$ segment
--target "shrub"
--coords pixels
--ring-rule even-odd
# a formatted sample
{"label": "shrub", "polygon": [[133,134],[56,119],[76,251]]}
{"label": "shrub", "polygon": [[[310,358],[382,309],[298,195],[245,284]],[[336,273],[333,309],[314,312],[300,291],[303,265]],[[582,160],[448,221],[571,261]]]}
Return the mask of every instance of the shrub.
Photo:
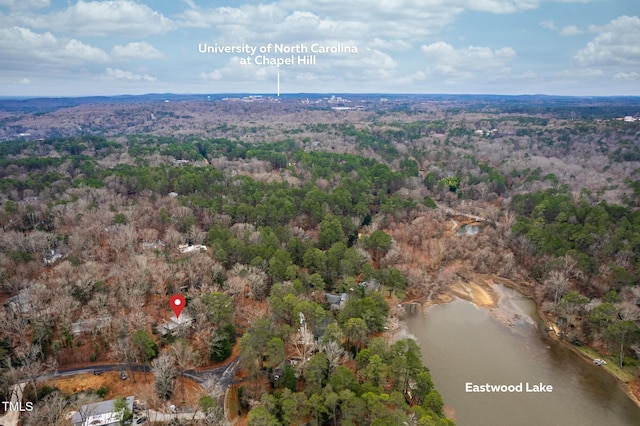
{"label": "shrub", "polygon": [[96,394],[102,398],[106,398],[104,397],[109,393],[109,389],[108,386],[104,385],[102,385],[96,392]]}

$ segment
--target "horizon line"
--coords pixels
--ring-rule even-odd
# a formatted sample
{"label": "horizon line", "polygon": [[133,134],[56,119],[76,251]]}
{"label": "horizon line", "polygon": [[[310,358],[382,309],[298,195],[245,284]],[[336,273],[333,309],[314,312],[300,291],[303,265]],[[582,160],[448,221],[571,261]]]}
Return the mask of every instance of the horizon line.
{"label": "horizon line", "polygon": [[135,94],[127,93],[103,95],[98,94],[78,95],[0,95],[0,100],[26,100],[49,99],[72,99],[95,98],[137,97],[154,96],[198,96],[209,97],[213,96],[217,97],[224,96],[257,96],[279,98],[287,96],[326,96],[337,95],[360,96],[409,96],[414,97],[447,96],[490,97],[537,97],[562,98],[640,98],[640,95],[569,95],[537,93],[506,94],[492,93],[445,93],[447,92],[433,93],[403,92],[336,92],[280,92],[279,95],[271,92],[222,92],[218,93],[206,92],[152,92],[140,94]]}

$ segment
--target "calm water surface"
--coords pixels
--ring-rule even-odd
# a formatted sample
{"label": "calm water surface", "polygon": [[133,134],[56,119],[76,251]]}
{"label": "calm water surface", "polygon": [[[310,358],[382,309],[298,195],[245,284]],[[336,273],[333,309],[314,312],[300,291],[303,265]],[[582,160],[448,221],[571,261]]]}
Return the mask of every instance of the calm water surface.
{"label": "calm water surface", "polygon": [[[548,426],[555,425],[640,426],[640,410],[619,387],[616,381],[599,367],[585,361],[565,347],[550,339],[544,334],[533,303],[512,290],[496,285],[501,301],[498,308],[490,310],[459,300],[443,305],[434,306],[407,319],[409,331],[418,338],[422,351],[424,363],[430,368],[433,379],[447,406],[455,409],[456,423],[460,426]],[[535,385],[543,384],[554,386],[551,393],[472,393],[464,391],[466,382],[478,384]]]}

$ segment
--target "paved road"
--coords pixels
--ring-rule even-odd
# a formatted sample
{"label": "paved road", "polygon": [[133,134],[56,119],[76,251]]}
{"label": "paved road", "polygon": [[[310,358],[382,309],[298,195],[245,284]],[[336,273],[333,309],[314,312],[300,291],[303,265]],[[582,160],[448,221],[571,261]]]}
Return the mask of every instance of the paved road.
{"label": "paved road", "polygon": [[[50,374],[41,376],[38,380],[47,380],[55,378],[71,376],[81,374],[87,374],[97,372],[125,371],[144,372],[152,372],[152,369],[146,365],[134,365],[123,368],[123,364],[109,364],[107,365],[100,365],[70,369],[60,370]],[[228,363],[211,369],[193,370],[186,370],[184,376],[191,379],[200,384],[211,378],[220,377],[221,382],[225,385],[229,385],[233,378],[234,373],[239,364],[239,359],[237,358]]]}
{"label": "paved road", "polygon": [[185,420],[200,419],[204,418],[204,414],[200,411],[196,413],[164,413],[154,410],[149,409],[148,412],[148,417],[150,422],[167,422],[175,418]]}
{"label": "paved road", "polygon": [[[184,376],[193,380],[200,385],[209,380],[218,380],[224,390],[232,383],[234,374],[239,366],[239,357],[228,363],[218,367],[200,370],[189,370],[185,371]],[[39,377],[39,381],[84,374],[90,374],[96,372],[126,371],[143,372],[151,372],[152,370],[148,365],[132,365],[125,369],[122,364],[109,364],[61,370]],[[151,421],[167,421],[175,418],[188,419],[199,418],[204,415],[200,413],[187,413],[168,414],[153,410],[149,410],[149,416]],[[0,426],[17,426],[20,412],[16,411],[11,411],[0,418]],[[16,386],[12,396],[12,402],[20,402],[25,383]]]}

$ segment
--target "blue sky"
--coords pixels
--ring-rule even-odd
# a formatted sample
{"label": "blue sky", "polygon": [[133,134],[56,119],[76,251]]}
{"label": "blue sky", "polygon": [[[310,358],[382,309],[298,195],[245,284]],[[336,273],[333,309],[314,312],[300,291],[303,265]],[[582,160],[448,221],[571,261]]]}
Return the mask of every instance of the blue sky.
{"label": "blue sky", "polygon": [[[324,93],[467,93],[581,95],[640,95],[640,0],[289,0],[254,2],[238,0],[218,1],[174,0],[170,1],[128,0],[83,1],[51,0],[0,0],[0,96],[77,96],[156,93],[276,93],[279,73],[281,93],[311,92]],[[270,63],[292,55],[273,53],[273,45],[338,48],[338,53],[315,53],[315,65],[297,65],[298,55],[293,54],[292,63],[276,67]],[[233,53],[199,53],[199,46],[255,46],[255,56]],[[259,54],[260,46],[266,50],[271,43],[271,53]]]}

